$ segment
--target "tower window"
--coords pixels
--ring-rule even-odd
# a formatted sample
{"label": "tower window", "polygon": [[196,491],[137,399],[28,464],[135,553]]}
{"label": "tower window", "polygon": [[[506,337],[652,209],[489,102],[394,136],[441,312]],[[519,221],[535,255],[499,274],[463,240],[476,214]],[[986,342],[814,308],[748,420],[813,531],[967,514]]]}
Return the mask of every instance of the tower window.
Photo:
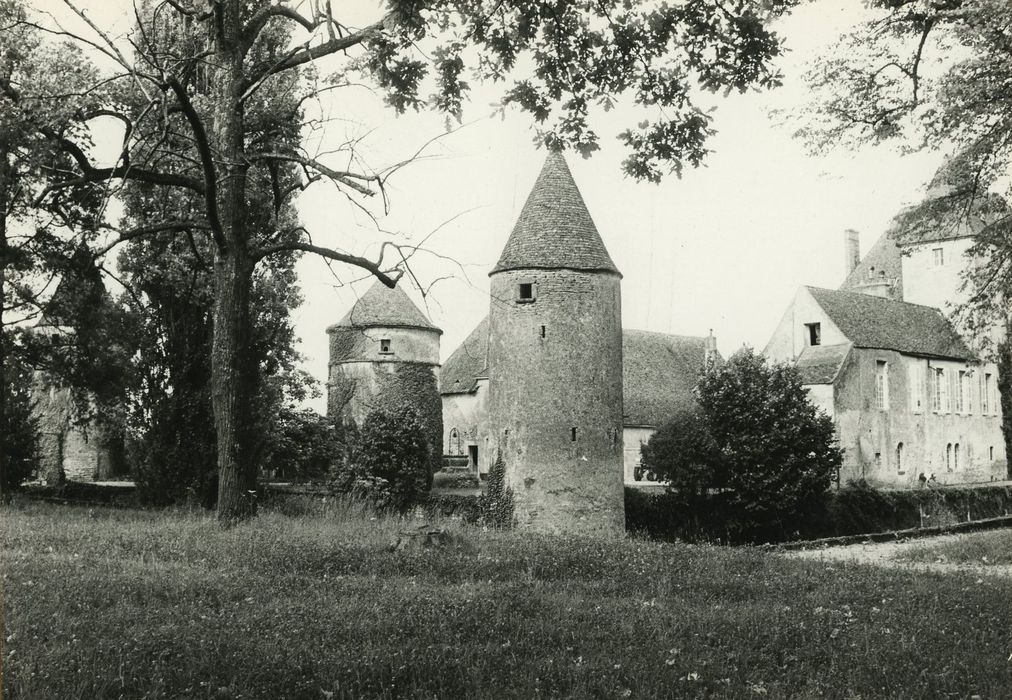
{"label": "tower window", "polygon": [[391,344],[391,340],[388,338],[381,338],[380,341],[380,347],[379,352],[383,354],[392,354]]}
{"label": "tower window", "polygon": [[577,428],[572,426],[571,431],[571,441],[576,441],[577,439]]}
{"label": "tower window", "polygon": [[517,302],[533,302],[535,299],[535,290],[533,282],[521,282],[518,286],[518,295]]}
{"label": "tower window", "polygon": [[540,337],[545,339],[546,335],[546,326],[542,325],[540,327]]}
{"label": "tower window", "polygon": [[904,445],[902,442],[898,442],[896,450],[896,466],[898,474],[904,474],[903,453],[904,449]]}
{"label": "tower window", "polygon": [[809,346],[817,346],[821,344],[821,323],[815,322],[817,323],[811,323],[805,324],[807,331],[807,337]]}

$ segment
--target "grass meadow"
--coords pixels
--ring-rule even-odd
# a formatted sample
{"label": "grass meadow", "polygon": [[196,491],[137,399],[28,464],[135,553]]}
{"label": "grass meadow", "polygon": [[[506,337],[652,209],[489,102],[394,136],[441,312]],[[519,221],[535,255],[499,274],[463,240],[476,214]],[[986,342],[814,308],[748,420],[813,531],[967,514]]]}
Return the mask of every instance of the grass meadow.
{"label": "grass meadow", "polygon": [[[943,562],[959,564],[972,564],[981,566],[1012,565],[1012,529],[992,531],[944,537],[939,540],[909,549],[899,560],[915,562]],[[1008,692],[1012,697],[1012,686]]]}
{"label": "grass meadow", "polygon": [[438,523],[455,533],[455,545],[441,550],[390,552],[387,546],[399,530],[417,523],[375,515],[364,507],[342,502],[271,511],[225,532],[205,513],[72,507],[21,501],[1,508],[4,698],[475,698],[815,697],[1000,698],[1012,694],[1012,579],[995,576],[919,573],[860,565],[795,560],[760,550],[656,543],[637,539],[603,541],[484,531],[454,522]]}

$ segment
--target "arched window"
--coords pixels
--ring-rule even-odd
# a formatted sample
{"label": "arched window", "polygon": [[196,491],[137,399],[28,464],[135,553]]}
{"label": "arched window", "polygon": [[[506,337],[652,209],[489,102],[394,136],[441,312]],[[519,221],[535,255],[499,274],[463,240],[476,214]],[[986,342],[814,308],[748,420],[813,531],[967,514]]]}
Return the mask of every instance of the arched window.
{"label": "arched window", "polygon": [[901,442],[897,444],[896,451],[896,469],[899,474],[903,474],[904,472],[903,456],[904,444]]}
{"label": "arched window", "polygon": [[958,471],[960,463],[960,444],[956,443],[954,447],[953,469]]}
{"label": "arched window", "polygon": [[452,428],[449,434],[448,454],[453,455],[462,455],[461,441],[458,429]]}
{"label": "arched window", "polygon": [[946,467],[947,471],[952,471],[952,457],[953,447],[950,442],[946,447]]}

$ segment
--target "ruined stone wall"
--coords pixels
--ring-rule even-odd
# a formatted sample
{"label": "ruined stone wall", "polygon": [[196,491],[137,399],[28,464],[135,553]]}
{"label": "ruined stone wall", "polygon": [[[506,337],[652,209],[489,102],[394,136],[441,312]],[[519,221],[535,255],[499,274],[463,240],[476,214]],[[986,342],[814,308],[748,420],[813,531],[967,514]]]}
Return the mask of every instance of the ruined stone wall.
{"label": "ruined stone wall", "polygon": [[121,458],[102,429],[95,422],[81,420],[70,389],[57,387],[50,384],[42,373],[37,373],[33,385],[33,415],[38,424],[40,477],[48,483],[60,483],[65,480],[89,482],[119,475],[122,471]]}
{"label": "ruined stone wall", "polygon": [[[624,532],[622,347],[620,278],[615,274],[562,270],[521,270],[496,273],[491,278],[489,432],[494,448],[502,450],[508,482],[514,493],[515,514],[518,526],[545,532],[619,535]],[[520,283],[534,284],[534,301],[518,300]]]}

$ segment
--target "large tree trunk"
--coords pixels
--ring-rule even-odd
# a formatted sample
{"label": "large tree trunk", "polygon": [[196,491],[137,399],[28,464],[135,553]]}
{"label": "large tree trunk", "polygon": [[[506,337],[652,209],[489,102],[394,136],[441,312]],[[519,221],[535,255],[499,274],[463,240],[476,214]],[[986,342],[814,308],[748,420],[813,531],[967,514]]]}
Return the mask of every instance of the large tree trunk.
{"label": "large tree trunk", "polygon": [[251,279],[250,265],[245,255],[232,253],[219,258],[216,265],[216,295],[214,307],[214,333],[212,355],[212,397],[217,437],[218,497],[217,512],[220,523],[230,524],[256,514],[256,475],[250,448],[253,442],[250,430],[252,413],[253,381],[249,357],[250,311],[249,302]]}
{"label": "large tree trunk", "polygon": [[215,150],[215,177],[218,190],[217,200],[223,243],[217,254],[212,357],[212,398],[217,436],[218,492],[218,520],[225,526],[256,514],[256,472],[252,457],[251,420],[254,383],[250,358],[250,296],[253,266],[249,254],[246,220],[246,187],[248,166],[244,150],[244,109],[240,96],[243,73],[243,57],[240,43],[242,3],[238,0],[227,0],[217,6],[221,17],[217,25],[215,61],[218,66],[214,82],[214,116],[211,142]]}

